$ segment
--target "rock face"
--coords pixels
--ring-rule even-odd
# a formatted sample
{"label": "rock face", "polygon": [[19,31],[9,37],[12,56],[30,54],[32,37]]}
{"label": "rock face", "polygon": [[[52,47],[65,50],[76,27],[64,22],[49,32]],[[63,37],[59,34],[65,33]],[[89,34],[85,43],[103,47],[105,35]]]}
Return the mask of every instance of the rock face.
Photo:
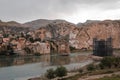
{"label": "rock face", "polygon": [[93,43],[92,44],[93,38],[97,37],[95,38],[101,39],[105,39],[105,40],[110,37],[114,38],[113,39],[113,48],[120,48],[120,30],[119,32],[120,26],[120,21],[118,20],[113,21],[109,20],[104,20],[106,21],[101,21],[97,22],[89,23],[82,26],[81,26],[77,37],[75,38],[78,38],[81,43],[81,40],[84,45],[85,43],[84,47],[86,44],[86,48],[90,48],[90,47]]}
{"label": "rock face", "polygon": [[68,21],[57,19],[58,20],[53,20],[41,19],[37,19],[39,20],[30,21],[32,22],[27,22],[23,24],[24,26],[29,27],[33,29],[39,29],[39,28],[44,26],[44,27],[49,24],[52,23],[63,23]]}
{"label": "rock face", "polygon": [[66,22],[62,23],[64,22],[60,23],[51,23],[45,26],[38,28],[40,29],[35,30],[36,35],[40,37],[39,38],[42,40],[47,39],[51,40],[49,39],[60,39],[64,38],[65,39],[69,39],[69,35],[70,31],[72,31],[73,28],[76,27],[75,25],[71,23]]}
{"label": "rock face", "polygon": [[69,40],[69,42],[70,46],[74,47],[78,49],[92,49],[93,43],[93,38],[104,39],[106,40],[107,38],[112,37],[113,39],[113,48],[120,48],[120,30],[119,32],[120,26],[120,21],[118,20],[113,20],[115,21],[110,20],[106,20],[104,21],[90,21],[86,23],[82,23],[82,25],[79,25],[77,26],[71,23],[66,22],[58,23],[51,23],[45,26],[46,27],[41,27],[40,29],[44,29],[43,28],[47,31],[44,32],[44,38],[49,38],[46,36],[48,35],[50,36],[49,39],[59,39],[63,38],[64,39]]}
{"label": "rock face", "polygon": [[[1,30],[5,28],[2,27],[10,28],[12,31],[16,31],[17,29],[17,32],[21,31],[26,28],[22,28],[27,26],[32,29],[35,33],[36,37],[39,37],[42,41],[47,40],[56,40],[63,39],[68,41],[70,46],[74,47],[78,49],[92,49],[93,43],[93,38],[101,39],[105,39],[105,40],[110,37],[112,37],[113,41],[113,48],[120,48],[120,30],[119,32],[120,26],[120,20],[112,20],[98,21],[94,20],[94,21],[89,20],[84,23],[80,23],[76,25],[68,22],[64,20],[52,20],[38,19],[40,20],[31,21],[33,22],[28,22],[24,24],[20,24],[18,23],[13,21],[9,22],[4,22],[0,21],[0,28]],[[38,30],[35,30],[36,29]]]}

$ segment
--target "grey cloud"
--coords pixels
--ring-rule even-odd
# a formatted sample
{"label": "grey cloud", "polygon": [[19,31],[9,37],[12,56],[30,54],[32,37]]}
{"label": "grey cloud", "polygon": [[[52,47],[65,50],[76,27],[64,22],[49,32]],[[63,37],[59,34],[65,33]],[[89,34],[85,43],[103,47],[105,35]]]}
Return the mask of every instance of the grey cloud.
{"label": "grey cloud", "polygon": [[74,14],[77,10],[85,9],[86,10],[94,8],[97,9],[105,10],[112,9],[116,9],[120,8],[118,1],[120,0],[0,0],[0,19],[4,19],[6,20],[11,19],[15,20],[14,19],[22,22],[23,20],[23,22],[27,20],[40,18],[58,18],[62,15],[70,15]]}
{"label": "grey cloud", "polygon": [[[97,8],[106,9],[112,9],[119,8],[120,6],[119,7],[120,3],[119,2],[118,4],[119,0],[59,0],[59,1],[58,5],[59,3],[62,8],[62,6],[66,8],[68,7],[72,8],[71,7],[81,6],[79,7],[81,8],[90,7],[88,8],[92,7],[96,8],[97,6]],[[82,6],[83,5],[85,6]]]}
{"label": "grey cloud", "polygon": [[63,4],[64,3],[72,3],[85,4],[106,4],[118,2],[120,0],[61,0],[59,1]]}

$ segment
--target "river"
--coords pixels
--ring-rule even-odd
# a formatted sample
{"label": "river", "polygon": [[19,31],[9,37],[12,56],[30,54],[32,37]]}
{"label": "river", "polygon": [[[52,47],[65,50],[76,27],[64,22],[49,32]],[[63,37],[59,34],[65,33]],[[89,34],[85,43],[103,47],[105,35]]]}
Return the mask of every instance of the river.
{"label": "river", "polygon": [[47,69],[52,68],[56,68],[56,67],[61,65],[65,66],[68,70],[71,70],[79,68],[84,66],[88,64],[93,62],[89,57],[90,54],[88,53],[72,53],[68,56],[64,56],[54,55],[49,55],[35,56],[31,56],[15,57],[1,57],[0,60],[0,80],[26,80],[27,78],[36,77],[41,75],[45,75],[43,74],[45,73]]}

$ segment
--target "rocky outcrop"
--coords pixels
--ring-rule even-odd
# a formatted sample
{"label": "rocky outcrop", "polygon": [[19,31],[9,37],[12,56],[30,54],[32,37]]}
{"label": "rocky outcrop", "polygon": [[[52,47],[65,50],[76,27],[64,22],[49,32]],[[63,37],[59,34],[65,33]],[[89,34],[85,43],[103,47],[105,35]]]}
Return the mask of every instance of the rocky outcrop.
{"label": "rocky outcrop", "polygon": [[45,26],[46,27],[42,27],[39,29],[43,29],[44,28],[46,30],[44,34],[44,38],[47,38],[47,36],[45,35],[49,34],[49,36],[52,36],[48,38],[50,39],[59,39],[63,38],[67,40],[69,40],[69,42],[70,46],[74,47],[78,49],[92,49],[93,43],[93,38],[104,39],[108,39],[106,38],[112,37],[113,39],[113,48],[120,48],[120,30],[119,32],[120,26],[120,21],[118,20],[113,20],[115,21],[110,20],[107,20],[103,21],[91,21],[84,23],[81,24],[83,25],[79,25],[77,26],[71,23],[66,22],[58,23],[51,23]]}
{"label": "rocky outcrop", "polygon": [[35,34],[42,40],[46,39],[50,40],[53,39],[57,40],[58,39],[63,39],[63,38],[67,40],[69,39],[69,36],[70,30],[71,32],[73,28],[76,27],[74,24],[66,22],[62,23],[53,23],[46,25],[48,26],[40,27],[39,29],[35,30]]}
{"label": "rocky outcrop", "polygon": [[81,26],[81,27],[79,28],[83,30],[79,30],[79,34],[82,34],[77,36],[80,42],[81,41],[83,42],[81,43],[88,45],[85,47],[89,48],[90,48],[90,47],[92,44],[93,38],[95,38],[95,37],[99,39],[106,39],[110,37],[114,38],[113,39],[113,48],[120,48],[120,30],[119,32],[120,26],[120,21],[118,20],[113,20],[115,21],[110,20],[106,20],[104,21],[94,22],[86,24]]}
{"label": "rocky outcrop", "polygon": [[[120,20],[107,20],[101,21],[93,20],[89,20],[84,23],[80,23],[76,25],[71,23],[64,20],[52,20],[38,19],[40,20],[31,21],[33,22],[28,22],[24,24],[20,24],[16,22],[13,21],[9,22],[4,22],[0,21],[0,29],[3,30],[6,28],[6,29],[19,32],[25,30],[29,30],[24,27],[31,28],[34,33],[35,31],[35,37],[41,39],[41,41],[48,40],[53,41],[61,39],[67,40],[69,43],[69,45],[78,49],[92,49],[93,39],[94,38],[102,39],[106,39],[110,37],[112,37],[113,41],[113,48],[120,48],[120,30],[119,32],[120,26]],[[4,26],[5,28],[3,28]],[[35,30],[36,29],[38,30]]]}
{"label": "rocky outcrop", "polygon": [[24,23],[23,25],[30,28],[35,29],[39,29],[40,27],[44,27],[48,25],[48,24],[55,23],[63,23],[68,21],[58,19],[54,20],[41,19],[37,19],[39,20],[36,20]]}

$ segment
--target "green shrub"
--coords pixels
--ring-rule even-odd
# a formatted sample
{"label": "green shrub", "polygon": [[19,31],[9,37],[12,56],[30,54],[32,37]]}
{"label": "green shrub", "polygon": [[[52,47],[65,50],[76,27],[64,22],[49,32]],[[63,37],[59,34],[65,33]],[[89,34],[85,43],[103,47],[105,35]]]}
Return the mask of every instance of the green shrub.
{"label": "green shrub", "polygon": [[55,78],[55,71],[51,68],[52,69],[48,69],[46,75],[46,76],[48,79],[52,79]]}
{"label": "green shrub", "polygon": [[76,48],[71,46],[70,45],[70,49],[71,51],[76,50]]}
{"label": "green shrub", "polygon": [[28,47],[26,47],[22,50],[25,50],[26,53],[29,54],[31,53],[31,49]]}
{"label": "green shrub", "polygon": [[104,69],[104,66],[101,62],[99,65],[100,69]]}
{"label": "green shrub", "polygon": [[61,77],[68,75],[67,74],[67,69],[65,67],[61,66],[59,67],[57,67],[57,69],[55,71],[56,76]]}
{"label": "green shrub", "polygon": [[79,69],[79,73],[83,73],[83,69]]}
{"label": "green shrub", "polygon": [[95,70],[95,66],[93,64],[89,64],[87,67],[87,70],[90,71],[94,71]]}
{"label": "green shrub", "polygon": [[105,73],[113,73],[115,71],[109,70]]}
{"label": "green shrub", "polygon": [[120,75],[116,75],[109,77],[110,76],[105,76],[105,77],[98,79],[94,79],[97,80],[120,80]]}
{"label": "green shrub", "polygon": [[112,68],[112,67],[116,68],[120,66],[120,57],[106,57],[102,59],[99,66],[101,69],[106,68]]}
{"label": "green shrub", "polygon": [[102,59],[101,64],[105,67],[111,68],[113,64],[114,60],[114,58],[110,57],[106,57]]}
{"label": "green shrub", "polygon": [[35,56],[40,56],[42,55],[38,52],[34,53]]}

